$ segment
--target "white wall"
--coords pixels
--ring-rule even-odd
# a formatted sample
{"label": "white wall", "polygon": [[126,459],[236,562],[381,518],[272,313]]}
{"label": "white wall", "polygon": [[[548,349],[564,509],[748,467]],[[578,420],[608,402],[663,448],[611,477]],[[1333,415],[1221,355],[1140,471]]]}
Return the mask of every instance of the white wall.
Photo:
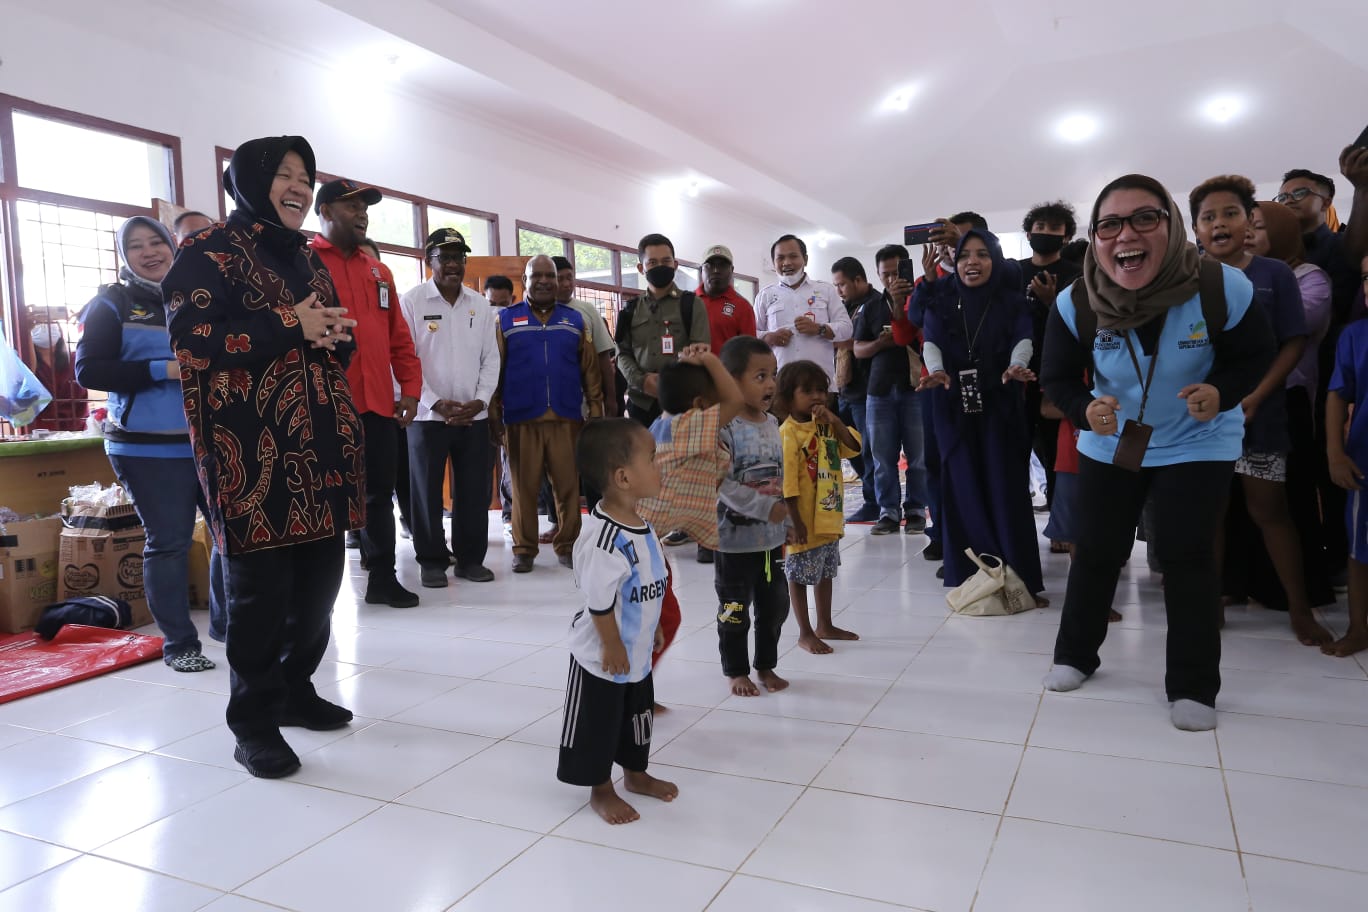
{"label": "white wall", "polygon": [[[220,192],[214,146],[230,147],[257,136],[296,132],[310,139],[322,170],[455,204],[499,213],[502,254],[516,254],[515,220],[522,220],[631,246],[646,232],[660,230],[671,236],[682,259],[696,259],[710,244],[725,243],[736,253],[739,271],[756,275],[774,238],[788,230],[698,199],[663,196],[657,186],[568,151],[534,143],[522,134],[384,87],[360,96],[331,70],[192,19],[195,9],[231,18],[233,5],[187,4],[180,8],[147,0],[107,3],[77,0],[36,10],[12,0],[0,0],[0,92],[181,137],[186,205],[216,214]],[[303,45],[312,39],[308,34],[275,34],[282,47]]]}

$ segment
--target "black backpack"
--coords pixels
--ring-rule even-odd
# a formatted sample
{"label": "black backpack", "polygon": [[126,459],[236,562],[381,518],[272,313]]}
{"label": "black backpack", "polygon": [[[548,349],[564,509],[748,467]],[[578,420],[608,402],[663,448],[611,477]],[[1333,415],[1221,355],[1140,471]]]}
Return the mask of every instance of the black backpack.
{"label": "black backpack", "polygon": [[[1219,262],[1204,257],[1199,262],[1199,294],[1208,336],[1214,346],[1216,339],[1224,330],[1229,314],[1224,285],[1223,268]],[[1095,339],[1098,328],[1097,314],[1090,306],[1088,292],[1081,276],[1071,284],[1071,295],[1075,310],[1075,323],[1078,338],[1087,351],[1090,366],[1092,361],[1093,346],[1091,340]]]}

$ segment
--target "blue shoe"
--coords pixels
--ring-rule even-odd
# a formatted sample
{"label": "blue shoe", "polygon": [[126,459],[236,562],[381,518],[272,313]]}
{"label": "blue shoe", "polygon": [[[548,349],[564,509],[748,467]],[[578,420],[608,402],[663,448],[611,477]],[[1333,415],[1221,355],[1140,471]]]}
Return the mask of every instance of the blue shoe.
{"label": "blue shoe", "polygon": [[879,519],[880,513],[877,506],[866,504],[856,511],[856,512],[845,517],[845,522],[863,523],[868,522],[872,523]]}

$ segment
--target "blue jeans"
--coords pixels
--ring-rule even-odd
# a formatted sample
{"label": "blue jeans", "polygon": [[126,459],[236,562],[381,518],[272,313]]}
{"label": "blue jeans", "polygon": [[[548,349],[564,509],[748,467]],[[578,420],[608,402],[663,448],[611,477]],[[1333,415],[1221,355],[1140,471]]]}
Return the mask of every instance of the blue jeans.
{"label": "blue jeans", "polygon": [[863,503],[871,506],[875,504],[874,462],[871,449],[870,437],[867,431],[866,401],[863,397],[858,399],[847,399],[842,396],[839,400],[841,410],[848,413],[853,427],[861,436],[861,452],[857,460],[851,460],[852,465],[860,473],[863,499]]}
{"label": "blue jeans", "polygon": [[[122,456],[110,454],[109,459],[118,480],[131,496],[146,534],[144,553],[143,579],[150,610],[164,638],[163,656],[169,657],[201,648],[198,632],[189,612],[189,550],[192,543],[196,506],[204,501],[193,459]],[[226,630],[224,610],[224,586],[221,562],[216,551],[211,560],[211,634]]]}
{"label": "blue jeans", "polygon": [[866,401],[866,417],[873,456],[875,493],[881,517],[903,520],[904,499],[899,476],[899,456],[905,455],[907,463],[907,491],[905,501],[909,513],[925,515],[928,499],[923,444],[924,430],[920,395],[911,389],[899,389],[895,387],[885,396],[868,395]]}

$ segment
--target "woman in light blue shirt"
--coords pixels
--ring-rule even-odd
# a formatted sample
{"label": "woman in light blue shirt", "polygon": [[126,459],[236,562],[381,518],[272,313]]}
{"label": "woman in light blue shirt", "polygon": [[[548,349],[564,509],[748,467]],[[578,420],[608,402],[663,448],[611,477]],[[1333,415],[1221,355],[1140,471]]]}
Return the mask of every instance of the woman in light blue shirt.
{"label": "woman in light blue shirt", "polygon": [[1240,271],[1201,259],[1186,235],[1180,211],[1165,188],[1151,177],[1130,174],[1110,182],[1093,206],[1083,279],[1059,296],[1047,324],[1042,377],[1047,396],[1080,428],[1079,534],[1047,689],[1073,691],[1096,671],[1121,568],[1131,552],[1140,511],[1149,500],[1153,511],[1156,549],[1165,572],[1165,604],[1168,620],[1166,689],[1176,728],[1208,731],[1216,726],[1215,699],[1220,687],[1219,576],[1214,563],[1213,543],[1244,435],[1241,400],[1254,389],[1273,356],[1274,344],[1267,318],[1251,304],[1252,286]]}

